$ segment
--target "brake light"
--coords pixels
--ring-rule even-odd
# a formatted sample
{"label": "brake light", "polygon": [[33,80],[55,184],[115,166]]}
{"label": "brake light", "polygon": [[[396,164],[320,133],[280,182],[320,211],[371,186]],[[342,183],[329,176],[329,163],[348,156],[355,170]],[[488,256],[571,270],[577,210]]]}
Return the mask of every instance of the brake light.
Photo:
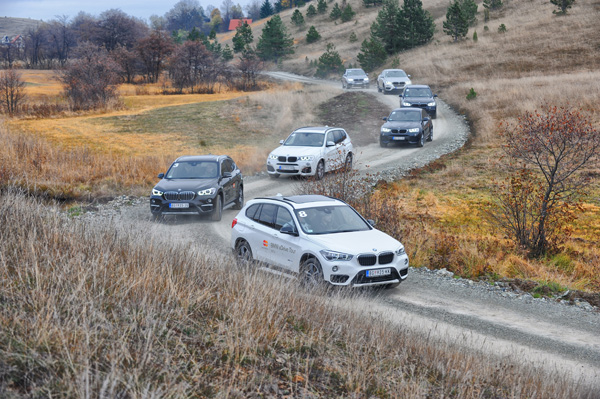
{"label": "brake light", "polygon": [[231,228],[233,228],[237,223],[237,218],[234,218],[232,222]]}

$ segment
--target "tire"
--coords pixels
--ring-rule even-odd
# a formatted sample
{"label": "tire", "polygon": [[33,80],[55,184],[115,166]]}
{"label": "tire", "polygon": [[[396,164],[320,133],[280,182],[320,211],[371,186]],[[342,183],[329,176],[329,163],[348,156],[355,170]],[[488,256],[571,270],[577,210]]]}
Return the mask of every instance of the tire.
{"label": "tire", "polygon": [[269,174],[270,177],[274,179],[276,179],[280,177],[280,174],[276,173],[274,174]]}
{"label": "tire", "polygon": [[322,160],[320,160],[316,167],[315,176],[316,180],[320,180],[324,177],[325,173],[324,166],[324,161]]}
{"label": "tire", "polygon": [[222,217],[222,212],[223,208],[221,196],[217,195],[216,197],[215,208],[211,216],[211,220],[216,221],[220,221]]}
{"label": "tire", "polygon": [[384,142],[380,140],[380,147],[385,148],[387,147],[387,143],[384,143]]}
{"label": "tire", "polygon": [[347,85],[343,82],[342,83],[342,89],[347,89]]}
{"label": "tire", "polygon": [[379,87],[379,83],[377,86],[377,89],[379,93],[383,92],[383,90]]}
{"label": "tire", "polygon": [[301,283],[304,287],[309,288],[317,288],[323,286],[325,282],[324,279],[321,266],[319,261],[315,258],[308,258],[301,264],[300,269],[300,275]]}
{"label": "tire", "polygon": [[241,210],[243,208],[244,204],[244,194],[243,187],[241,184],[238,191],[238,196],[233,207],[233,209],[237,210]]}
{"label": "tire", "polygon": [[418,147],[423,147],[425,143],[424,133],[423,132],[420,136],[419,140],[417,144]]}
{"label": "tire", "polygon": [[346,157],[344,168],[346,172],[350,171],[352,169],[353,157],[351,153],[349,153]]}
{"label": "tire", "polygon": [[235,249],[235,254],[238,260],[243,263],[248,263],[252,262],[253,258],[252,251],[250,246],[248,242],[244,240],[241,240],[236,244]]}
{"label": "tire", "polygon": [[430,134],[427,140],[427,141],[431,142],[433,139],[433,125],[430,130]]}

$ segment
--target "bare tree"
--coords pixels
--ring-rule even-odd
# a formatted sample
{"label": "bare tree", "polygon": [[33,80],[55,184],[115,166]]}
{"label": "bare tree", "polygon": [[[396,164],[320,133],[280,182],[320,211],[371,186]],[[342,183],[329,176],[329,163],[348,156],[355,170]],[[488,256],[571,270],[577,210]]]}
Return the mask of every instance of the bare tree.
{"label": "bare tree", "polygon": [[200,83],[201,77],[208,64],[213,61],[212,53],[208,50],[202,42],[196,41],[188,41],[177,47],[169,61],[169,71],[174,85],[180,93],[186,88],[190,88],[193,94],[196,86]]}
{"label": "bare tree", "polygon": [[149,36],[139,41],[136,47],[137,51],[144,66],[144,71],[146,78],[149,82],[157,82],[159,77],[165,66],[165,61],[172,52],[174,48],[173,40],[162,30],[154,30]]}
{"label": "bare tree", "polygon": [[125,47],[130,50],[140,39],[148,34],[148,29],[145,23],[135,18],[128,15],[119,9],[110,9],[100,14],[96,30],[96,37],[94,42],[105,47],[109,52],[118,47]]}
{"label": "bare tree", "polygon": [[61,65],[65,64],[70,54],[71,50],[75,47],[76,43],[75,36],[68,23],[68,16],[63,15],[43,26],[44,27],[46,36],[51,49],[50,57],[58,60]]}
{"label": "bare tree", "polygon": [[138,55],[134,50],[130,50],[123,46],[119,46],[113,50],[110,54],[111,58],[120,66],[121,76],[122,81],[126,83],[134,83],[136,76],[142,68]]}
{"label": "bare tree", "polygon": [[117,85],[119,82],[119,66],[108,55],[105,49],[99,49],[94,45],[90,43],[83,43],[78,49],[78,58],[70,62],[61,73],[59,78],[63,84],[65,92],[75,110],[84,110],[107,106],[111,100],[115,100],[118,96],[117,89]]}
{"label": "bare tree", "polygon": [[257,77],[260,72],[264,69],[264,64],[256,55],[254,51],[250,50],[245,50],[240,57],[237,66],[241,73],[242,79],[242,85],[241,89],[245,91],[248,90],[254,90],[257,86]]}
{"label": "bare tree", "polygon": [[18,112],[19,106],[25,98],[24,88],[25,84],[21,79],[21,74],[13,69],[9,69],[4,71],[0,71],[0,105],[5,112],[11,116]]}
{"label": "bare tree", "polygon": [[542,256],[550,247],[560,243],[565,232],[565,223],[574,218],[574,213],[589,183],[589,177],[585,172],[597,163],[600,150],[600,134],[583,115],[580,111],[545,105],[540,112],[526,113],[519,120],[516,126],[504,125],[501,132],[510,176],[505,181],[496,186],[496,206],[492,208],[492,219],[521,245],[528,249],[531,256]]}

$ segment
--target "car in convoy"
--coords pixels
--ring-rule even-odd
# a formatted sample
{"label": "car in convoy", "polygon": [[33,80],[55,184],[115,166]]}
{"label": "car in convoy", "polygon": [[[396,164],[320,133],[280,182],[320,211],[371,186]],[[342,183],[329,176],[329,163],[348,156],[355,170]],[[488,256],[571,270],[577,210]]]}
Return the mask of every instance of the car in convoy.
{"label": "car in convoy", "polygon": [[344,128],[324,126],[322,127],[306,127],[300,128],[291,133],[286,140],[279,141],[281,145],[269,154],[266,165],[269,176],[276,178],[281,175],[294,176],[314,176],[318,180],[323,179],[324,173],[344,167],[349,170],[352,166],[353,156],[353,146],[350,138]]}
{"label": "car in convoy", "polygon": [[404,89],[405,85],[411,85],[410,75],[408,75],[401,69],[385,69],[379,74],[377,81],[377,86],[378,92],[382,92],[385,94],[397,92],[400,92]]}
{"label": "car in convoy", "polygon": [[432,119],[436,119],[437,107],[436,100],[437,94],[433,94],[431,88],[427,85],[414,85],[406,85],[400,97],[400,107],[413,107],[425,109],[428,112]]}
{"label": "car in convoy", "polygon": [[363,69],[359,68],[354,68],[350,69],[346,69],[342,77],[342,89],[348,89],[356,87],[361,88],[369,88],[370,84],[368,75]]}
{"label": "car in convoy", "polygon": [[381,126],[380,133],[380,147],[386,147],[391,143],[416,144],[423,148],[425,141],[433,141],[433,124],[430,116],[424,109],[418,108],[399,108],[392,110],[388,117],[382,119],[386,122]]}
{"label": "car in convoy", "polygon": [[259,261],[277,270],[298,276],[300,281],[310,286],[325,282],[338,286],[380,286],[395,287],[408,277],[409,260],[404,247],[399,241],[373,227],[373,222],[365,219],[353,208],[341,200],[321,195],[302,195],[286,196],[278,195],[270,197],[251,199],[233,220],[230,245],[235,255],[243,262]]}
{"label": "car in convoy", "polygon": [[150,201],[150,207],[151,213],[155,219],[164,215],[210,215],[212,219],[216,221],[221,220],[223,209],[231,207],[235,209],[242,209],[244,202],[243,175],[232,159],[226,155],[195,155],[191,156],[181,156],[174,161],[166,172],[158,175],[161,180],[152,190]]}

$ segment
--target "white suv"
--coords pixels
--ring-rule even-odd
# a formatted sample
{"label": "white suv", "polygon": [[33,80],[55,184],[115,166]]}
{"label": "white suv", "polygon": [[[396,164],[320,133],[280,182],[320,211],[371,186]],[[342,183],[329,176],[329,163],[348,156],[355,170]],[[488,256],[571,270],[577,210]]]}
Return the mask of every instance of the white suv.
{"label": "white suv", "polygon": [[247,202],[246,206],[240,211],[232,223],[231,248],[241,261],[260,261],[298,276],[302,282],[312,285],[317,285],[325,281],[333,285],[348,286],[379,286],[395,287],[407,278],[409,261],[403,245],[397,240],[373,227],[372,222],[366,220],[350,206],[341,200],[320,195],[299,195],[286,197],[279,195],[272,197],[255,199]]}
{"label": "white suv", "polygon": [[267,171],[271,177],[278,177],[284,175],[314,176],[320,180],[326,172],[342,168],[351,169],[353,157],[353,146],[349,137],[345,130],[341,128],[324,126],[325,127],[306,127],[300,128],[291,133],[286,140],[280,141],[281,146],[271,152],[267,160]]}

